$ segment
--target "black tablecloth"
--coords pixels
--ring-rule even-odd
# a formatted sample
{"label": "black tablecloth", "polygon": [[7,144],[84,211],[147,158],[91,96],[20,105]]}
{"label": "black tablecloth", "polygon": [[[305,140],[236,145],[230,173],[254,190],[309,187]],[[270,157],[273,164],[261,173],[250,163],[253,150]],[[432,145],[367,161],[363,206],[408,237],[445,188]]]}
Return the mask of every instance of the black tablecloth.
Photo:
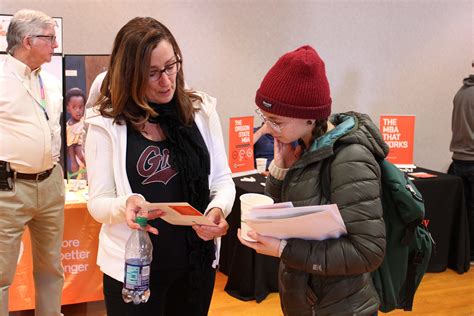
{"label": "black tablecloth", "polygon": [[462,178],[422,168],[417,168],[414,172],[425,172],[437,175],[435,178],[414,179],[414,183],[421,193],[424,199],[425,205],[425,218],[430,221],[428,227],[436,243],[436,247],[431,257],[427,272],[442,272],[448,267],[456,271],[460,274],[469,271],[470,263],[469,226],[468,221],[467,211],[465,203]]}
{"label": "black tablecloth", "polygon": [[278,270],[279,258],[257,254],[254,250],[242,245],[237,237],[237,229],[240,228],[240,195],[251,192],[262,193],[264,188],[260,183],[265,183],[265,178],[259,174],[250,175],[258,180],[255,182],[243,182],[239,180],[245,177],[233,178],[236,185],[236,198],[231,213],[227,218],[229,225],[229,229],[226,235],[222,239],[219,266],[219,270],[228,275],[228,280],[225,289],[226,292],[232,296],[245,301],[251,300],[262,301],[269,293],[278,291]]}
{"label": "black tablecloth", "polygon": [[[448,267],[462,274],[469,270],[469,233],[467,215],[463,194],[462,179],[456,176],[444,174],[418,167],[414,172],[427,172],[438,176],[434,178],[415,179],[414,183],[422,194],[425,201],[426,217],[429,222],[428,227],[436,243],[436,249],[433,253],[428,268],[429,272],[442,272]],[[262,301],[269,293],[278,291],[278,271],[279,259],[258,254],[253,250],[241,244],[237,238],[237,230],[240,226],[240,203],[239,196],[247,192],[263,193],[265,178],[259,174],[254,174],[255,182],[242,182],[240,177],[234,179],[237,192],[232,212],[227,218],[230,227],[227,235],[222,238],[220,265],[220,271],[228,275],[228,279],[225,289],[227,293],[241,300],[251,300]]]}

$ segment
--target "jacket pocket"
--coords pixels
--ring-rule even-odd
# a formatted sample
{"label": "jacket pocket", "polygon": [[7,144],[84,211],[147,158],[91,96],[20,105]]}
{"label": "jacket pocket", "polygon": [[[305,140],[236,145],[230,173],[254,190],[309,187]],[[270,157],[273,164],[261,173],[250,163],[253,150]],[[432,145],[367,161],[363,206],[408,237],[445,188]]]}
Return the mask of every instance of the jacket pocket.
{"label": "jacket pocket", "polygon": [[296,270],[286,267],[282,267],[285,265],[280,265],[280,276],[279,285],[281,302],[285,315],[310,315],[312,310],[313,312],[318,301],[318,299],[311,285],[312,275],[300,270]]}

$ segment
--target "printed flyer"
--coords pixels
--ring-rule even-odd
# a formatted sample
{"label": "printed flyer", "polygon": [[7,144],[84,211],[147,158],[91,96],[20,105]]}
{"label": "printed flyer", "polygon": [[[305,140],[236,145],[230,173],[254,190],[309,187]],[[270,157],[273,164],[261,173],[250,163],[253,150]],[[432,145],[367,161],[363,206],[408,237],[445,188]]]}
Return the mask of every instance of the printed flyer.
{"label": "printed flyer", "polygon": [[254,170],[253,137],[253,129],[254,119],[252,115],[247,117],[240,117],[230,118],[229,131],[229,165],[232,173]]}
{"label": "printed flyer", "polygon": [[414,139],[415,119],[415,115],[380,115],[380,129],[384,140],[390,148],[389,155],[385,158],[389,161],[398,166],[414,166]]}

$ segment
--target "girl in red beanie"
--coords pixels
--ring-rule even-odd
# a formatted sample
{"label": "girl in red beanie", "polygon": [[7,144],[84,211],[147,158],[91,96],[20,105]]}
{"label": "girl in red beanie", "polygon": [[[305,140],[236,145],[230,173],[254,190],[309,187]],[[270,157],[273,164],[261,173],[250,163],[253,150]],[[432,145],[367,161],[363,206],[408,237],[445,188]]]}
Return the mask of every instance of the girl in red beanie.
{"label": "girl in red beanie", "polygon": [[[322,162],[333,155],[337,147],[343,145],[332,160],[330,168],[331,181],[330,196],[331,203],[337,203],[348,233],[336,239],[318,240],[306,240],[294,238],[283,240],[262,236],[255,232],[248,233],[257,242],[249,242],[238,236],[242,243],[265,255],[280,257],[279,286],[282,309],[285,315],[369,315],[378,313],[379,299],[369,274],[382,263],[385,250],[385,227],[382,217],[382,207],[380,197],[380,168],[376,159],[383,159],[389,151],[378,129],[367,115],[353,112],[336,114],[330,117],[332,101],[324,63],[315,50],[309,46],[303,46],[282,56],[265,76],[256,94],[258,110],[275,140],[273,161],[270,166],[265,191],[276,202],[292,201],[295,206],[329,204],[322,193],[321,184]],[[297,140],[300,144],[295,148],[290,144]]]}

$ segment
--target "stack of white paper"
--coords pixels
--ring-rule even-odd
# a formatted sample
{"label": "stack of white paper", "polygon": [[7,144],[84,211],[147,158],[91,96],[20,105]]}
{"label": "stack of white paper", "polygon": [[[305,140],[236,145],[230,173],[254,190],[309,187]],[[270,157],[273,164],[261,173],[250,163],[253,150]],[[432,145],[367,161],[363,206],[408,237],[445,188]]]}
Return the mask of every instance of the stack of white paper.
{"label": "stack of white paper", "polygon": [[337,238],[347,233],[346,228],[336,204],[312,206],[294,207],[291,202],[287,202],[270,205],[253,207],[243,221],[255,231],[262,235],[274,237],[281,239],[296,238],[311,240],[322,240],[330,238]]}

